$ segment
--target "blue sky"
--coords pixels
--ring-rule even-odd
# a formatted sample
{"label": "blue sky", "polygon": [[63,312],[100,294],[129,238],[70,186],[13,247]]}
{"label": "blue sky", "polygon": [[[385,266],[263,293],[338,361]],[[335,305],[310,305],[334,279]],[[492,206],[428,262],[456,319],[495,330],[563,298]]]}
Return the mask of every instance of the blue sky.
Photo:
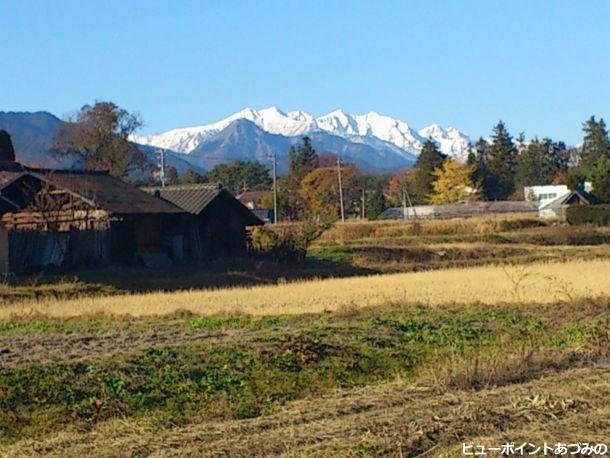
{"label": "blue sky", "polygon": [[0,71],[0,111],[47,111],[63,116],[94,100],[112,100],[126,109],[140,112],[146,123],[143,134],[215,121],[247,106],[259,108],[275,105],[286,111],[303,109],[317,116],[338,108],[355,113],[375,111],[400,118],[417,129],[433,122],[456,127],[474,136],[488,135],[496,121],[503,118],[514,135],[523,130],[529,138],[535,135],[580,142],[582,121],[591,115],[610,116],[610,2],[606,1],[385,1],[192,1],[142,1],[0,0],[2,19],[2,67]]}

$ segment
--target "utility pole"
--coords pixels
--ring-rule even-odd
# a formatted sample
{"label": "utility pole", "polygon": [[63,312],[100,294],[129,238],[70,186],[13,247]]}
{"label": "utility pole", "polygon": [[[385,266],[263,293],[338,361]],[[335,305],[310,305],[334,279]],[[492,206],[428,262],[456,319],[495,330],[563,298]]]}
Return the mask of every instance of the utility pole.
{"label": "utility pole", "polygon": [[342,183],[341,170],[341,160],[339,156],[337,159],[338,180],[339,190],[340,204],[341,214],[341,218],[342,222],[345,222],[344,206],[343,195]]}
{"label": "utility pole", "polygon": [[274,209],[273,220],[274,224],[277,224],[278,215],[277,204],[277,167],[276,154],[274,151],[272,154],[273,165],[272,169],[273,177],[273,195]]}
{"label": "utility pole", "polygon": [[406,205],[407,201],[415,219],[417,219],[417,215],[414,207],[412,204],[408,191],[406,187],[404,187],[403,190],[403,213],[405,221],[407,218]]}
{"label": "utility pole", "polygon": [[161,186],[164,187],[166,186],[165,162],[165,151],[162,149],[160,149],[160,174]]}
{"label": "utility pole", "polygon": [[365,212],[365,189],[363,186],[362,193],[362,199],[361,197],[362,203],[362,220],[364,221],[366,213]]}

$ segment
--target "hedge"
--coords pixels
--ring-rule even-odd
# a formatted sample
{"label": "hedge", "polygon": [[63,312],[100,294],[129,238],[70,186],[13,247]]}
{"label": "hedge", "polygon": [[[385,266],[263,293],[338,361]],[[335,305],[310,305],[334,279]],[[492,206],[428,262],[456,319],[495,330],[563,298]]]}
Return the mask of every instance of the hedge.
{"label": "hedge", "polygon": [[572,205],[567,208],[566,213],[566,219],[571,224],[590,224],[598,226],[605,226],[610,225],[610,204],[605,204],[603,205]]}

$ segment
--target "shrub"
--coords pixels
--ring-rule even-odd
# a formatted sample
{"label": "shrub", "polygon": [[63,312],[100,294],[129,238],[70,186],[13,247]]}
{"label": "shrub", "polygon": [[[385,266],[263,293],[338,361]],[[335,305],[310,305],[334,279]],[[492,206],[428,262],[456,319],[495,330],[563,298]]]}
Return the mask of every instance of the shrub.
{"label": "shrub", "polygon": [[610,225],[610,204],[604,205],[573,205],[568,207],[566,213],[567,221],[571,224],[590,224],[598,226],[605,226]]}
{"label": "shrub", "polygon": [[264,226],[255,228],[252,235],[252,244],[254,251],[282,262],[304,262],[309,247],[314,240],[319,237],[322,232],[327,229],[327,226],[312,222],[304,222],[304,223],[273,227]]}

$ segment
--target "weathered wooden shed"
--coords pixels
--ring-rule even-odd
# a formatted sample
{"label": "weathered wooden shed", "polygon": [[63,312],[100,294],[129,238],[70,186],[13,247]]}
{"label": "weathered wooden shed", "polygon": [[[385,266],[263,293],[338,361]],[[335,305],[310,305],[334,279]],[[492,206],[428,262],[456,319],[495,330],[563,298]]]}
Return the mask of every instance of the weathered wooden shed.
{"label": "weathered wooden shed", "polygon": [[197,260],[212,259],[221,257],[246,255],[247,250],[248,234],[247,228],[251,226],[263,225],[262,221],[229,192],[217,184],[191,184],[160,187],[154,187],[142,188],[148,193],[173,204],[187,212],[193,216],[184,244],[185,254],[192,259]]}
{"label": "weathered wooden shed", "polygon": [[19,273],[50,265],[65,265],[131,263],[141,261],[147,265],[181,258],[181,245],[183,233],[189,215],[171,203],[153,197],[105,172],[89,172],[69,170],[52,170],[24,167],[16,163],[2,161],[0,165],[0,217],[9,239],[9,262],[11,271]]}

